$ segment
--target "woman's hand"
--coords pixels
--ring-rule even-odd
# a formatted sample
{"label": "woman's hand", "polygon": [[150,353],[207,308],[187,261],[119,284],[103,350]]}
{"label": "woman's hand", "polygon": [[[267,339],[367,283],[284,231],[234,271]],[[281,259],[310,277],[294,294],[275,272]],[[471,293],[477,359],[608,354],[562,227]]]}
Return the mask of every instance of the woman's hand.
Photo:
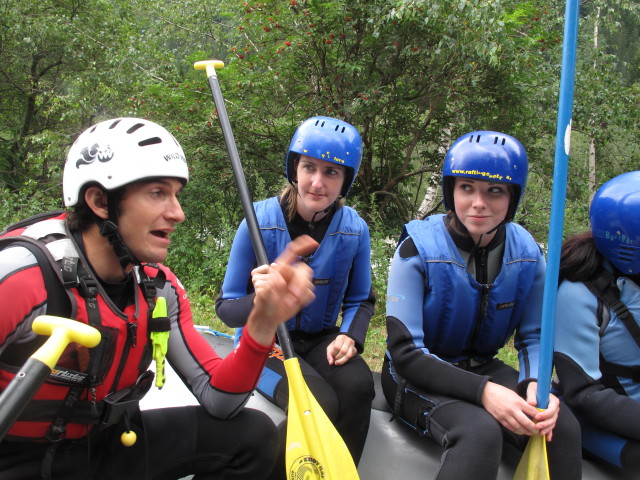
{"label": "woman's hand", "polygon": [[357,353],[357,349],[355,345],[355,341],[350,337],[344,334],[339,334],[327,348],[327,359],[329,364],[339,366],[344,364]]}
{"label": "woman's hand", "polygon": [[252,281],[255,289],[254,306],[247,322],[247,328],[254,340],[263,345],[271,345],[274,340],[275,332],[279,324],[283,323],[296,314],[314,299],[313,273],[309,266],[299,261],[297,257],[309,255],[317,248],[318,244],[310,237],[305,235],[297,238],[291,242],[274,263],[258,267],[252,271]]}
{"label": "woman's hand", "polygon": [[[484,408],[502,425],[507,429],[517,434],[531,435],[540,433],[536,423],[531,419],[540,413],[536,407],[523,399],[514,391],[510,389],[493,382],[487,382],[483,392],[481,402]],[[527,392],[527,398],[529,398],[529,392],[532,384],[529,384]]]}
{"label": "woman's hand", "polygon": [[[547,441],[551,441],[552,439],[553,428],[554,428],[558,418],[560,404],[559,399],[555,396],[549,393],[548,404],[546,410],[539,410],[536,408],[537,412],[535,416],[533,417],[538,434],[545,436]],[[537,406],[537,382],[530,382],[527,388],[527,403],[533,406]]]}

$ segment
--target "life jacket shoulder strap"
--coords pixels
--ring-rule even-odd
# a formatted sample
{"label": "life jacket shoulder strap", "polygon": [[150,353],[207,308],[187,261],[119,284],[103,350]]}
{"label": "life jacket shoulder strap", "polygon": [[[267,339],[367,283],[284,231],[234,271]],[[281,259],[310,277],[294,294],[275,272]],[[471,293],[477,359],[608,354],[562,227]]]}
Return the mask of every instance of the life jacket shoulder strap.
{"label": "life jacket shoulder strap", "polygon": [[[636,343],[640,346],[640,328],[633,315],[622,301],[620,297],[621,293],[616,282],[617,278],[610,272],[605,270],[601,272],[598,276],[591,281],[585,283],[586,287],[604,304],[604,309],[598,306],[598,324],[602,332],[609,320],[609,316],[608,311],[602,311],[610,308],[623,323]],[[635,382],[640,381],[640,366],[619,365],[608,361],[600,353],[600,368],[603,374],[603,383],[622,392],[621,387],[616,377],[632,378]],[[604,318],[606,314],[606,322]]]}
{"label": "life jacket shoulder strap", "polygon": [[636,343],[640,346],[640,327],[626,305],[621,301],[619,288],[617,287],[616,278],[613,274],[607,271],[604,271],[593,280],[585,283],[588,289],[617,315],[621,320],[633,338]]}
{"label": "life jacket shoulder strap", "polygon": [[45,245],[38,241],[24,236],[0,237],[0,250],[12,246],[19,246],[27,249],[34,255],[42,273],[48,298],[48,313],[63,317],[68,317],[71,312],[71,299],[68,292],[64,286],[60,268]]}
{"label": "life jacket shoulder strap", "polygon": [[[47,314],[68,318],[71,314],[73,303],[72,295],[64,286],[59,267],[44,244],[36,240],[23,236],[0,237],[0,250],[12,246],[19,246],[27,249],[33,254],[40,268],[47,293]],[[37,335],[28,349],[24,344],[19,345],[9,344],[0,356],[0,361],[12,365],[22,365],[33,351],[37,350],[47,338]]]}

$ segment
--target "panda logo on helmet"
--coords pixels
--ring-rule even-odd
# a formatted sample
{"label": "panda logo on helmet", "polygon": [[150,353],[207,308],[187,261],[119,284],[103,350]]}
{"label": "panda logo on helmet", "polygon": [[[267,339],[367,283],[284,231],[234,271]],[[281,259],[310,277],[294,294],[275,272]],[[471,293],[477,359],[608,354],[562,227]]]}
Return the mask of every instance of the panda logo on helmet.
{"label": "panda logo on helmet", "polygon": [[81,158],[77,160],[76,164],[76,168],[78,168],[82,165],[87,165],[93,163],[96,159],[101,162],[107,162],[113,159],[114,155],[110,145],[106,145],[106,147],[102,147],[97,143],[89,147],[83,148],[80,152]]}

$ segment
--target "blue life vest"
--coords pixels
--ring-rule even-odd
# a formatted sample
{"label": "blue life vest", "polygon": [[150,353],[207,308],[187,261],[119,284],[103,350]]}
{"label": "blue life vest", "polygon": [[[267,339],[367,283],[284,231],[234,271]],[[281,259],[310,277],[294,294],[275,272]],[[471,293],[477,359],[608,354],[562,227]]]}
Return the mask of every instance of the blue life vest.
{"label": "blue life vest", "polygon": [[[358,285],[358,291],[364,292],[363,301],[367,298],[371,285],[370,268],[362,269],[364,273],[357,278],[351,274],[353,263],[363,240],[369,243],[368,226],[355,210],[346,205],[337,210],[316,252],[305,261],[313,269],[316,299],[306,307],[295,317],[289,320],[286,325],[289,330],[298,330],[310,333],[316,333],[335,326],[345,299],[345,293],[349,284]],[[269,262],[273,262],[291,241],[283,213],[277,197],[273,197],[254,204],[257,217]],[[341,331],[347,331],[353,315],[343,314]],[[229,265],[233,266],[233,258],[230,258]]]}
{"label": "blue life vest", "polygon": [[[421,221],[415,220],[406,225],[406,231],[411,237],[425,265],[427,280],[422,326],[425,346],[432,353],[448,361],[454,362],[469,358],[479,360],[490,359],[504,346],[529,311],[540,312],[541,304],[534,305],[527,301],[535,285],[536,273],[540,262],[544,262],[539,246],[525,229],[514,223],[507,223],[504,255],[500,272],[492,285],[481,285],[466,269],[466,263],[448,232],[443,221],[444,215],[436,215]],[[534,358],[528,357],[531,363],[538,364],[537,350]],[[538,314],[537,321],[539,326],[540,318]]]}

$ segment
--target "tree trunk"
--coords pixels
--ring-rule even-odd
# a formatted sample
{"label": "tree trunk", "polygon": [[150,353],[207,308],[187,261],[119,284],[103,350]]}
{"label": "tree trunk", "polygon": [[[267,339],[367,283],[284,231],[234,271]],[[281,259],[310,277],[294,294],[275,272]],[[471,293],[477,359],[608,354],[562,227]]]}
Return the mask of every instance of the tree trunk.
{"label": "tree trunk", "polygon": [[[591,200],[595,194],[596,188],[596,142],[595,133],[592,133],[589,143],[588,164],[588,177],[589,199]],[[600,12],[600,6],[597,10],[596,20],[594,26],[594,34],[593,38],[594,44],[594,50],[598,50],[598,31]],[[594,70],[597,70],[597,60],[594,59]],[[592,131],[595,131],[595,125],[594,127]]]}
{"label": "tree trunk", "polygon": [[[441,199],[441,182],[436,183],[438,184],[428,186],[415,218],[423,219],[430,215],[435,208],[437,207]],[[450,128],[445,128],[441,137],[440,147],[438,149],[439,154],[444,158],[451,142],[451,132]],[[436,176],[441,180],[441,174]]]}

